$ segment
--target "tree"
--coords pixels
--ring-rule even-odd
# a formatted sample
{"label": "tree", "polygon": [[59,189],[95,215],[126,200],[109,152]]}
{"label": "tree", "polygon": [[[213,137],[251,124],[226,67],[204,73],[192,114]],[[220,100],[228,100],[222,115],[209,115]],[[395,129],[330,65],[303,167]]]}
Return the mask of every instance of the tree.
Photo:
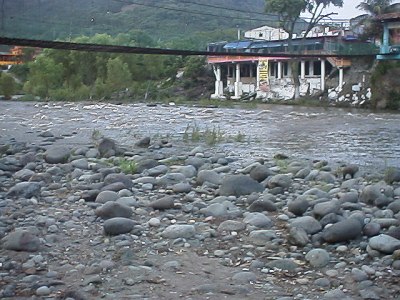
{"label": "tree", "polygon": [[366,12],[367,14],[363,15],[363,17],[358,24],[364,25],[363,39],[374,38],[380,38],[382,35],[382,26],[380,22],[375,18],[386,12],[389,8],[393,0],[366,0],[360,3],[357,8]]}
{"label": "tree", "polygon": [[[294,53],[293,41],[296,25],[303,20],[300,17],[302,13],[308,13],[310,16],[307,21],[304,37],[323,19],[329,17],[335,13],[323,13],[326,8],[330,5],[341,7],[343,4],[343,0],[265,0],[266,5],[265,9],[267,13],[273,13],[279,15],[279,24],[288,34],[288,47],[289,53]],[[298,62],[296,59],[292,59],[290,63],[292,71],[292,78],[295,88],[294,99],[298,99],[300,96],[300,82],[299,77]],[[296,53],[301,53],[302,49],[300,46]]]}
{"label": "tree", "polygon": [[2,93],[3,94],[5,99],[11,99],[11,97],[16,91],[17,90],[16,83],[13,77],[5,73],[0,73],[0,93]]}

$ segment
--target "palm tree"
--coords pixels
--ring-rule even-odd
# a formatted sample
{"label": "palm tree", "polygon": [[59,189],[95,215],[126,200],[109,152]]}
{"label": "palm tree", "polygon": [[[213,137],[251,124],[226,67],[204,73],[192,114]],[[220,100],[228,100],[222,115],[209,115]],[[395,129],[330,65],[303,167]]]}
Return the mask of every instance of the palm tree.
{"label": "palm tree", "polygon": [[364,25],[364,31],[361,38],[366,40],[372,38],[377,39],[382,36],[382,27],[381,22],[377,21],[377,17],[387,12],[393,0],[365,0],[357,6],[357,8],[366,12],[367,14],[363,15],[358,25]]}

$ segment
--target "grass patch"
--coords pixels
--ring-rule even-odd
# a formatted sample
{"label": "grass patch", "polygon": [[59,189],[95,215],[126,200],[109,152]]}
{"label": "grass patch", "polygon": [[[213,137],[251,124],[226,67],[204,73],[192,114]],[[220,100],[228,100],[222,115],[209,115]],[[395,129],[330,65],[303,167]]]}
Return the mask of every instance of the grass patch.
{"label": "grass patch", "polygon": [[115,165],[119,167],[123,173],[128,174],[136,174],[137,172],[137,162],[133,160],[129,160],[124,158],[120,158],[115,161]]}

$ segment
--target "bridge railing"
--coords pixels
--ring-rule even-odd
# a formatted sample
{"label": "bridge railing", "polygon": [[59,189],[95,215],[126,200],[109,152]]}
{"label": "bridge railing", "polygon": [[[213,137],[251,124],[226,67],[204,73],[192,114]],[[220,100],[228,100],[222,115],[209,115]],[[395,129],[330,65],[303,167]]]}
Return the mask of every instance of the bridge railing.
{"label": "bridge railing", "polygon": [[379,53],[379,47],[371,43],[349,42],[342,42],[326,41],[324,45],[324,51],[330,54],[345,55],[375,55]]}

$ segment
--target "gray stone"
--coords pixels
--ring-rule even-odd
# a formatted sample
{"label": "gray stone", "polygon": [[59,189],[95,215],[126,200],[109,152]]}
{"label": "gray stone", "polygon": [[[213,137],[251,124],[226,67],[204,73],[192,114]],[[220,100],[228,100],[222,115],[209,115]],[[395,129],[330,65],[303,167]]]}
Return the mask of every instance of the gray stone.
{"label": "gray stone", "polygon": [[348,203],[346,202],[352,203],[356,203],[358,202],[358,198],[359,196],[357,192],[348,192],[340,195],[339,201],[342,203]]}
{"label": "gray stone", "polygon": [[271,201],[267,199],[257,199],[249,206],[248,210],[251,212],[260,212],[267,211],[272,212],[277,210],[277,208],[275,204]]}
{"label": "gray stone", "polygon": [[381,191],[381,185],[376,184],[374,185],[370,185],[365,187],[362,191],[360,195],[360,201],[361,201],[368,204],[374,204],[374,202],[375,200],[383,195]]}
{"label": "gray stone", "polygon": [[36,182],[19,182],[8,191],[7,196],[12,197],[17,197],[30,198],[34,196],[40,196],[41,188],[41,184],[40,184]]}
{"label": "gray stone", "polygon": [[392,210],[394,214],[398,214],[396,213],[400,212],[400,200],[396,200],[392,202],[387,206],[387,210],[388,209]]}
{"label": "gray stone", "polygon": [[76,168],[77,168],[84,170],[88,170],[89,168],[89,164],[87,159],[85,158],[80,158],[82,159],[78,159],[71,161],[71,165]]}
{"label": "gray stone", "polygon": [[30,232],[25,230],[18,229],[10,233],[1,240],[1,243],[4,249],[11,250],[19,251],[34,252],[38,251],[40,247],[40,242],[39,238]]}
{"label": "gray stone", "polygon": [[158,185],[163,186],[169,186],[177,184],[183,182],[187,182],[187,178],[181,173],[168,173],[158,178],[157,183]]}
{"label": "gray stone", "polygon": [[[150,176],[159,176],[163,174],[166,174],[169,170],[169,168],[167,166],[163,165],[158,165],[156,166],[151,168],[146,171],[146,173]],[[138,173],[141,173],[145,170],[142,171]]]}
{"label": "gray stone", "polygon": [[191,165],[186,165],[188,166],[182,166],[176,169],[175,172],[182,173],[185,177],[190,178],[192,178],[196,176],[197,175],[197,171],[195,167]]}
{"label": "gray stone", "polygon": [[200,212],[207,216],[212,216],[216,217],[220,216],[224,216],[228,214],[228,211],[226,206],[220,203],[213,203],[208,206],[209,207],[203,208],[200,211]]}
{"label": "gray stone", "polygon": [[328,264],[330,260],[330,256],[328,252],[326,250],[322,249],[313,249],[306,254],[305,258],[310,264],[312,266],[316,268],[320,268],[324,267]]}
{"label": "gray stone", "polygon": [[97,146],[100,156],[104,157],[108,157],[112,156],[116,154],[116,145],[115,141],[109,138],[103,138],[99,141],[98,148]]}
{"label": "gray stone", "polygon": [[133,183],[131,179],[125,174],[121,173],[110,173],[112,174],[108,174],[104,179],[104,184],[105,186],[110,185],[114,183],[122,183],[123,185],[126,189],[130,189],[133,187]]}
{"label": "gray stone", "polygon": [[14,178],[15,178],[22,181],[29,181],[29,180],[35,173],[34,171],[27,169],[24,169],[20,170],[15,173],[14,174]]}
{"label": "gray stone", "polygon": [[178,183],[172,186],[172,190],[176,193],[189,193],[192,189],[192,188],[191,184],[183,182],[179,183]]}
{"label": "gray stone", "polygon": [[186,159],[185,163],[186,165],[190,165],[194,166],[197,170],[206,163],[204,158],[196,157],[190,157]]}
{"label": "gray stone", "polygon": [[234,274],[232,277],[232,281],[235,283],[245,283],[254,282],[257,280],[257,276],[252,272],[248,272],[245,271]]}
{"label": "gray stone", "polygon": [[336,179],[334,175],[329,172],[321,171],[320,171],[316,177],[315,180],[317,181],[321,181],[327,183],[335,183]]}
{"label": "gray stone", "polygon": [[275,231],[273,230],[254,230],[250,232],[249,237],[250,242],[254,244],[254,245],[261,246],[267,245],[269,242],[277,237]]}
{"label": "gray stone", "polygon": [[390,167],[385,172],[385,178],[384,178],[386,183],[391,184],[394,182],[399,182],[400,180],[400,168]]}
{"label": "gray stone", "polygon": [[279,174],[274,176],[273,176],[269,179],[267,183],[269,188],[281,187],[281,188],[285,189],[289,188],[292,183],[292,177],[286,174]]}
{"label": "gray stone", "polygon": [[268,177],[275,174],[275,173],[270,170],[266,165],[256,165],[250,172],[250,177],[259,182],[261,182],[267,178]]}
{"label": "gray stone", "polygon": [[176,199],[172,196],[166,196],[164,197],[153,201],[148,205],[154,209],[161,210],[169,209],[174,208],[175,200]]}
{"label": "gray stone", "polygon": [[342,242],[351,240],[361,236],[362,230],[362,226],[359,220],[353,218],[349,218],[334,224],[327,228],[326,227],[322,233],[322,236],[325,241],[331,243]]}
{"label": "gray stone", "polygon": [[200,186],[201,185],[205,182],[209,182],[213,184],[217,185],[221,184],[222,180],[222,175],[212,170],[200,170],[197,175],[197,182]]}
{"label": "gray stone", "polygon": [[44,154],[44,158],[47,163],[51,164],[66,163],[70,157],[71,151],[69,147],[61,146],[55,146],[55,147],[48,148]]}
{"label": "gray stone", "polygon": [[241,231],[246,229],[246,224],[242,222],[233,220],[227,220],[220,223],[220,225],[218,227],[218,231]]}
{"label": "gray stone", "polygon": [[109,201],[116,201],[119,197],[117,192],[113,191],[101,191],[97,196],[95,202],[97,203],[101,203],[103,204]]}
{"label": "gray stone", "polygon": [[118,217],[126,218],[130,218],[131,217],[133,213],[131,207],[115,202],[109,201],[104,204],[100,207],[99,207],[95,210],[95,214],[103,219],[108,219]]}
{"label": "gray stone", "polygon": [[186,225],[174,224],[176,225],[171,225],[164,229],[162,233],[162,237],[169,239],[184,238],[190,238],[194,236],[196,232],[195,227],[192,225]]}
{"label": "gray stone", "polygon": [[[148,170],[154,168],[159,165],[159,162],[157,160],[153,159],[144,159],[137,162],[136,169],[138,173],[142,173],[144,170]],[[162,167],[162,169],[165,169],[165,167]],[[163,172],[162,172],[158,174],[163,174]],[[159,172],[159,170],[156,171]]]}
{"label": "gray stone", "polygon": [[145,148],[149,146],[151,141],[150,137],[144,137],[142,138],[135,143],[135,146],[140,147],[141,147]]}
{"label": "gray stone", "polygon": [[364,271],[357,268],[352,268],[352,269],[351,273],[354,280],[358,282],[364,281],[368,279],[368,275]]}
{"label": "gray stone", "polygon": [[36,293],[37,296],[43,296],[41,297],[49,295],[51,292],[50,288],[46,286],[42,286],[38,288],[37,288],[35,293]]}
{"label": "gray stone", "polygon": [[307,199],[307,196],[299,196],[294,200],[289,202],[288,207],[288,211],[296,215],[297,216],[302,216],[307,210],[310,205]]}
{"label": "gray stone", "polygon": [[329,199],[330,197],[329,193],[325,192],[318,188],[312,188],[303,193],[303,195],[313,196],[318,199],[325,198]]}
{"label": "gray stone", "polygon": [[255,192],[260,192],[264,191],[264,187],[259,183],[250,177],[245,175],[229,175],[224,178],[222,182],[219,190],[219,194],[222,195],[228,196],[232,195],[237,197],[244,195],[248,195]]}
{"label": "gray stone", "polygon": [[398,226],[394,227],[393,227],[388,230],[387,235],[388,235],[399,240],[400,240],[400,227]]}
{"label": "gray stone", "polygon": [[119,217],[114,217],[116,218],[111,218],[105,221],[103,225],[104,230],[105,234],[110,235],[116,235],[128,233],[132,231],[134,227],[135,223],[133,220],[127,218]]}
{"label": "gray stone", "polygon": [[315,215],[318,217],[322,217],[330,213],[338,213],[340,209],[340,204],[338,200],[332,200],[326,202],[318,203],[314,206],[313,211],[314,215]]}
{"label": "gray stone", "polygon": [[300,246],[302,247],[309,243],[309,238],[307,233],[303,228],[299,227],[291,227],[289,232],[288,239],[289,243],[290,243],[293,245]]}
{"label": "gray stone", "polygon": [[295,176],[293,177],[297,178],[304,179],[310,174],[311,170],[308,168],[304,168],[300,170],[295,174]]}
{"label": "gray stone", "polygon": [[381,227],[378,223],[373,222],[369,222],[371,223],[366,224],[363,229],[363,233],[368,237],[370,237],[378,235],[380,233]]}
{"label": "gray stone", "polygon": [[272,227],[273,224],[270,218],[263,214],[258,212],[254,212],[252,213],[247,213],[243,221],[248,224],[259,228],[268,228]]}
{"label": "gray stone", "polygon": [[279,260],[274,260],[270,262],[269,262],[264,266],[267,268],[273,269],[277,269],[291,271],[295,271],[299,266],[291,259],[277,259]]}
{"label": "gray stone", "polygon": [[369,241],[369,246],[373,249],[385,254],[392,254],[395,250],[400,249],[400,240],[399,240],[388,235],[382,234],[379,235],[374,237],[372,237]]}
{"label": "gray stone", "polygon": [[309,234],[313,234],[319,232],[322,228],[321,224],[314,218],[310,216],[303,216],[305,217],[301,217],[291,220],[290,224],[292,228],[293,227],[298,227],[303,229]]}

